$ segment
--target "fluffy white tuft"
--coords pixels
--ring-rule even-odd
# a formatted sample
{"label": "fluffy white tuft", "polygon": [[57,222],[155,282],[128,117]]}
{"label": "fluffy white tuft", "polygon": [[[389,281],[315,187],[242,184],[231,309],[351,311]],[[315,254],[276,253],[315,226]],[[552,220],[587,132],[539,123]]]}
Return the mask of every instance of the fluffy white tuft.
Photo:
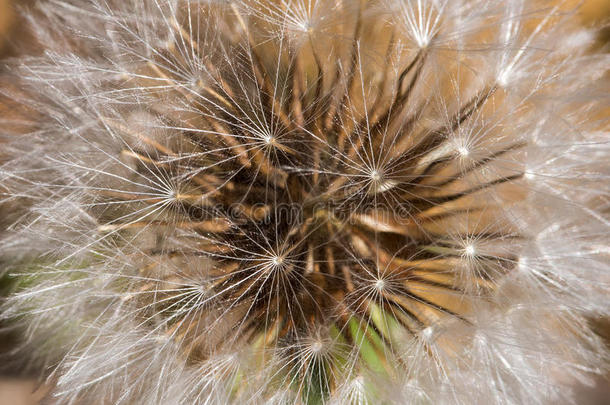
{"label": "fluffy white tuft", "polygon": [[1,318],[21,333],[20,353],[37,366],[46,367],[52,403],[179,404],[380,404],[522,404],[577,403],[574,388],[608,371],[608,351],[587,320],[608,315],[608,167],[607,82],[608,56],[587,53],[595,35],[575,25],[569,7],[541,0],[243,0],[48,0],[24,11],[45,53],[10,62],[17,90],[4,90],[4,97],[21,106],[14,114],[0,117],[0,206],[8,215],[0,223],[0,270],[15,290],[1,305]]}

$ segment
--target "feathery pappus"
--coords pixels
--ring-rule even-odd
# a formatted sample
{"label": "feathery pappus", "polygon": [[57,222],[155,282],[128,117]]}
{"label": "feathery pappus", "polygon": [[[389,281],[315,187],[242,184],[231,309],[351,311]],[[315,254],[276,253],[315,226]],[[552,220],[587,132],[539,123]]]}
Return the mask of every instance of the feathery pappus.
{"label": "feathery pappus", "polygon": [[14,290],[1,306],[2,319],[22,337],[17,351],[44,372],[51,389],[49,404],[519,404],[574,403],[574,387],[608,371],[608,349],[587,323],[593,317],[608,316],[608,186],[607,55],[586,53],[596,35],[572,21],[574,10],[562,2],[511,0],[44,0],[23,11],[45,53],[9,61],[14,83],[0,92],[16,107],[0,119],[0,206],[7,214],[0,224],[0,269]]}

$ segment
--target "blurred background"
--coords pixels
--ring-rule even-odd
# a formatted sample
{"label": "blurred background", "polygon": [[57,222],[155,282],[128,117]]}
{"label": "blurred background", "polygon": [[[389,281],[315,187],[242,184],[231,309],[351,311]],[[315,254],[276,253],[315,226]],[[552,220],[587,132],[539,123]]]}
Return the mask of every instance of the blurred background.
{"label": "blurred background", "polygon": [[[0,88],[9,85],[2,77],[7,68],[3,64],[4,59],[26,54],[34,54],[40,51],[33,37],[28,31],[27,24],[19,15],[18,9],[40,0],[0,0]],[[18,366],[8,366],[0,359],[0,405],[32,405],[39,404],[46,391],[44,385],[38,383],[35,375],[24,375]],[[556,0],[572,5],[583,3],[576,17],[583,26],[598,28],[600,30],[597,44],[591,52],[607,52],[610,41],[610,0]],[[579,404],[588,405],[604,405],[610,403],[610,382],[608,378],[598,378],[596,387],[588,387],[584,386],[580,388]],[[596,319],[591,321],[594,328],[610,344],[610,319]],[[0,324],[0,356],[10,350],[11,345],[15,343],[14,338],[3,332]],[[11,113],[10,103],[0,103],[0,117]],[[7,281],[0,278],[0,301],[8,288]],[[4,226],[0,213],[0,227]]]}

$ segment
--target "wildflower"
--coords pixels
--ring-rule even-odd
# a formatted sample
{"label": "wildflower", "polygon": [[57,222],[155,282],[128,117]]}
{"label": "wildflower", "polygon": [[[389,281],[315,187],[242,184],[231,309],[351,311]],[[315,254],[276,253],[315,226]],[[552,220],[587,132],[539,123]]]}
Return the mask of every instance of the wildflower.
{"label": "wildflower", "polygon": [[20,125],[6,125],[6,162],[1,168],[3,202],[19,213],[0,238],[7,273],[18,283],[1,312],[23,331],[23,348],[33,360],[52,366],[53,398],[58,403],[473,403],[547,403],[569,395],[570,386],[605,370],[607,351],[585,323],[590,314],[608,314],[603,238],[608,223],[603,217],[604,123],[589,118],[602,113],[596,89],[608,60],[585,54],[592,36],[571,23],[564,8],[539,1],[348,0],[340,1],[48,0],[29,12],[46,54],[15,61],[21,92],[10,94],[30,113]]}

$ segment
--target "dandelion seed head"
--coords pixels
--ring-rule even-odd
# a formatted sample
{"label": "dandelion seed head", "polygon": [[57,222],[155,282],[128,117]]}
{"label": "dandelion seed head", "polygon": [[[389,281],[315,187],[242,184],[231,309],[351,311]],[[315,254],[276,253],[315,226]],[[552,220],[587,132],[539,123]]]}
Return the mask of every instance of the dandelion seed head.
{"label": "dandelion seed head", "polygon": [[591,38],[568,23],[563,10],[535,2],[409,0],[380,2],[293,0],[201,1],[175,0],[60,0],[26,11],[48,53],[13,62],[19,89],[5,92],[25,111],[16,119],[3,118],[0,205],[15,212],[1,222],[0,257],[20,282],[0,310],[24,335],[20,349],[52,369],[57,402],[162,403],[468,403],[475,389],[485,403],[553,402],[559,395],[554,370],[566,363],[570,382],[600,369],[604,347],[585,324],[589,312],[608,313],[603,297],[605,271],[603,182],[604,125],[586,117],[601,110],[590,79],[603,77],[604,63],[583,52]]}

